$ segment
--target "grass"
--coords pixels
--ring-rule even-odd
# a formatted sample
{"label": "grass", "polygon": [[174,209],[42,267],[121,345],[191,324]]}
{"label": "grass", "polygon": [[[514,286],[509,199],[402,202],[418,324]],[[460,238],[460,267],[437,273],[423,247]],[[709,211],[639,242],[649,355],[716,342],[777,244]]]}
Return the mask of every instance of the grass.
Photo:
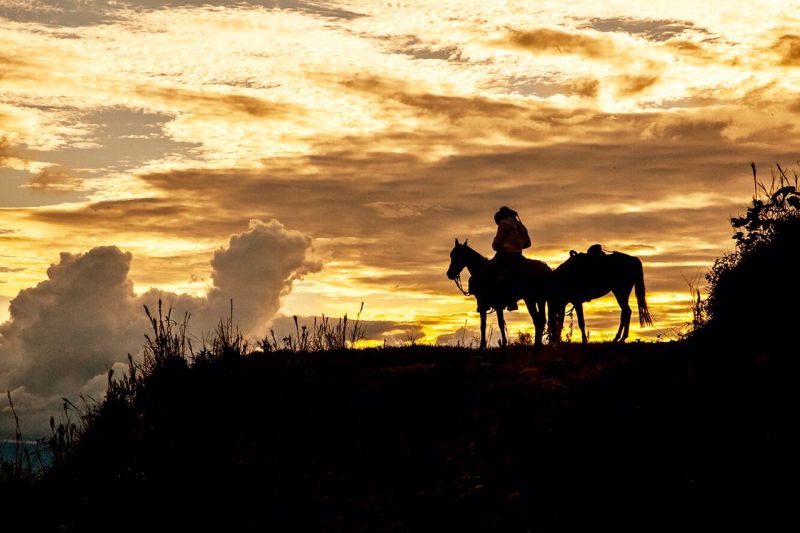
{"label": "grass", "polygon": [[[291,339],[266,346],[246,344],[230,316],[220,322],[214,334],[195,348],[187,339],[188,315],[178,321],[160,307],[156,312],[146,311],[151,324],[141,361],[129,356],[127,373],[109,376],[108,396],[101,402],[65,403],[60,423],[54,420],[46,443],[51,455],[48,468],[20,470],[0,484],[3,500],[14,506],[33,501],[50,511],[25,516],[26,526],[47,531],[139,530],[156,521],[163,527],[302,530],[524,530],[547,521],[570,521],[569,508],[590,510],[598,517],[614,513],[616,503],[666,509],[689,494],[700,499],[725,487],[766,487],[796,441],[787,434],[788,399],[797,389],[783,360],[740,362],[738,368],[722,367],[719,360],[706,357],[709,347],[690,340],[678,342],[547,346],[535,356],[524,333],[507,350],[418,345],[351,350],[356,320],[329,321],[323,330],[297,327]],[[123,501],[132,511],[121,521],[119,509]]]}
{"label": "grass", "polygon": [[[323,323],[324,329],[296,329],[292,339],[267,347],[246,345],[230,317],[221,321],[214,335],[195,348],[187,339],[188,316],[177,321],[160,307],[157,311],[146,310],[151,324],[141,362],[130,357],[125,375],[109,374],[108,396],[101,402],[65,403],[61,423],[54,421],[47,441],[52,457],[50,466],[7,500],[41,502],[50,512],[26,517],[28,525],[41,530],[90,531],[114,525],[115,530],[136,530],[156,520],[165,527],[217,527],[235,530],[261,529],[296,530],[502,529],[516,527],[552,513],[549,503],[590,493],[589,485],[576,491],[572,485],[577,478],[595,488],[614,473],[615,483],[641,481],[636,469],[614,470],[602,457],[623,459],[615,445],[632,438],[649,458],[654,445],[663,450],[677,436],[650,416],[650,407],[637,413],[634,403],[674,402],[674,392],[655,398],[679,381],[680,368],[672,365],[675,348],[667,344],[596,345],[587,350],[571,345],[548,347],[537,356],[523,340],[505,351],[414,344],[358,350],[347,349],[358,335],[358,319]],[[649,357],[672,370],[640,382],[632,376]],[[137,511],[119,521],[120,502]],[[679,471],[666,472],[665,465],[656,468],[674,482]]]}
{"label": "grass", "polygon": [[293,316],[295,331],[294,335],[290,333],[278,340],[275,335],[274,329],[257,342],[257,346],[264,352],[288,351],[293,352],[318,352],[354,348],[365,338],[366,328],[361,319],[364,306],[363,301],[355,320],[349,320],[347,314],[337,320],[333,320],[323,314],[321,318],[314,317],[313,324],[310,328],[305,325],[299,327],[298,316]]}

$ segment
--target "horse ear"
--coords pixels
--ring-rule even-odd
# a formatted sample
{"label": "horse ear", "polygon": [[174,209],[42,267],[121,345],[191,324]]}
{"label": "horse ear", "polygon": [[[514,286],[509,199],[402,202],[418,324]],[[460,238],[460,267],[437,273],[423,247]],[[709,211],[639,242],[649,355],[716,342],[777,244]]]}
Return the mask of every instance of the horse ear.
{"label": "horse ear", "polygon": [[457,238],[455,238],[455,246],[458,246],[459,244],[459,242]]}
{"label": "horse ear", "polygon": [[463,245],[466,246],[468,241],[468,237],[464,242]]}
{"label": "horse ear", "polygon": [[570,250],[569,254],[571,258],[572,257],[573,257],[577,255],[577,252],[574,250]]}

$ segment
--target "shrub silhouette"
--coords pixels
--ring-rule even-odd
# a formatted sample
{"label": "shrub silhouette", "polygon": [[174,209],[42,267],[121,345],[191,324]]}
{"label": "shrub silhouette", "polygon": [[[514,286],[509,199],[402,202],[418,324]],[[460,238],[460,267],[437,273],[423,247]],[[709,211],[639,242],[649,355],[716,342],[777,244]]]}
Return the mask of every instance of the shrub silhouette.
{"label": "shrub silhouette", "polygon": [[717,259],[707,277],[709,284],[709,294],[705,309],[707,322],[703,328],[715,338],[750,347],[757,346],[768,350],[787,346],[792,337],[789,328],[798,325],[800,286],[797,279],[797,253],[800,242],[800,196],[796,173],[791,183],[782,167],[777,167],[777,184],[774,178],[769,188],[757,183],[755,165],[752,165],[757,194],[744,216],[731,218],[731,224],[736,231],[732,238],[736,241],[736,251]]}

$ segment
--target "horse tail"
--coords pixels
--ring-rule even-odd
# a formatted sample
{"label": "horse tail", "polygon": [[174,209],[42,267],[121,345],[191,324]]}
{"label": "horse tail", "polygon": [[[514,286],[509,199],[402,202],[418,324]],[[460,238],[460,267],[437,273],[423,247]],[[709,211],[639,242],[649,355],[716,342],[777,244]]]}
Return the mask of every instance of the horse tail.
{"label": "horse tail", "polygon": [[646,292],[643,275],[643,268],[640,260],[637,260],[635,279],[635,293],[638,305],[639,321],[641,327],[648,326],[653,326],[653,318],[646,301]]}

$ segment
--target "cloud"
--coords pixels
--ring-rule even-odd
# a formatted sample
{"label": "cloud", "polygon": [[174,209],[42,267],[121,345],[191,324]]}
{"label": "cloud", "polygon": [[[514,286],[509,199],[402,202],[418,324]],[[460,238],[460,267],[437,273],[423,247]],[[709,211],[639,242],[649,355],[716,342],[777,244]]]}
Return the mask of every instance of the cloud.
{"label": "cloud", "polygon": [[[0,7],[0,16],[20,22],[28,22],[67,27],[79,27],[113,23],[130,16],[128,8],[136,11],[185,7],[197,7],[204,8],[209,6],[230,8],[231,0],[128,0],[124,2],[116,2],[105,0],[5,0]],[[292,10],[329,19],[353,19],[362,15],[327,2],[317,2],[298,0],[251,0],[239,5],[251,8],[257,6],[278,9]]]}
{"label": "cloud", "polygon": [[[407,342],[411,339],[419,340],[424,337],[422,324],[387,320],[368,320],[360,319],[359,326],[364,328],[364,341],[385,342],[388,346],[399,345]],[[301,332],[304,325],[309,331],[313,331],[315,323],[319,326],[322,322],[323,317],[298,317],[298,323],[295,327],[294,317],[284,316],[278,316],[272,321],[271,328],[278,341],[290,335],[296,339],[298,328]],[[331,324],[337,324],[341,317],[327,317]],[[348,323],[351,327],[356,316],[348,316]]]}
{"label": "cloud", "polygon": [[595,36],[582,32],[570,32],[548,28],[540,28],[532,30],[511,30],[501,39],[495,42],[495,44],[537,54],[551,54],[555,55],[568,54],[578,55],[589,59],[606,60],[615,56],[618,52],[614,42],[607,38]]}
{"label": "cloud", "polygon": [[56,165],[43,168],[36,173],[32,179],[27,182],[24,186],[26,188],[59,192],[73,191],[80,188],[84,183],[82,179],[76,176],[64,168]]}
{"label": "cloud", "polygon": [[[235,312],[234,319],[246,334],[261,334],[296,280],[322,267],[312,256],[312,242],[309,236],[286,228],[275,219],[266,223],[252,220],[249,230],[231,237],[227,247],[218,249],[211,260],[213,285],[205,297],[196,297],[153,289],[139,296],[135,295],[133,283],[128,276],[133,255],[113,246],[96,247],[83,254],[62,253],[59,261],[47,270],[47,279],[28,289],[21,290],[9,305],[10,319],[0,326],[0,389],[18,391],[40,399],[51,411],[54,406],[48,398],[73,395],[85,388],[96,390],[99,378],[129,353],[138,354],[148,328],[142,306],[156,307],[159,298],[174,309],[174,316],[192,315],[190,326],[197,337],[212,329],[220,318],[228,314],[233,299]],[[24,421],[27,414],[39,421],[44,414],[22,412]],[[3,419],[0,423],[0,432],[8,421]],[[38,405],[33,399],[26,403]]]}
{"label": "cloud", "polygon": [[703,29],[695,26],[692,22],[672,19],[643,19],[631,17],[611,17],[607,18],[592,18],[579,27],[583,29],[591,29],[603,32],[621,32],[644,37],[649,40],[658,41],[666,41],[674,38],[689,30],[706,33]]}
{"label": "cloud", "polygon": [[[455,346],[476,347],[480,345],[480,330],[478,329],[463,326],[451,333],[447,333],[437,336],[434,342],[437,345],[448,345]],[[489,333],[489,326],[487,323],[487,337]]]}
{"label": "cloud", "polygon": [[226,118],[237,117],[265,119],[291,117],[295,118],[304,113],[303,109],[299,106],[270,101],[263,98],[243,94],[189,90],[178,87],[148,86],[141,86],[135,90],[135,94],[145,99],[157,101],[168,105],[189,110],[195,115],[208,118]]}
{"label": "cloud", "polygon": [[102,372],[136,348],[135,339],[141,338],[143,321],[134,319],[138,312],[131,282],[127,277],[132,256],[114,247],[97,247],[84,254],[62,253],[58,264],[53,265],[47,270],[48,279],[31,288],[21,291],[11,302],[9,310],[11,318],[0,327],[3,375],[10,377],[10,388],[21,386],[34,393],[60,391],[65,393],[77,390],[87,379]]}
{"label": "cloud", "polygon": [[800,66],[800,35],[794,34],[784,34],[775,41],[771,48],[779,57],[778,64],[784,66]]}
{"label": "cloud", "polygon": [[11,144],[9,140],[8,140],[6,136],[0,136],[0,165],[2,165],[7,158],[11,156]]}
{"label": "cloud", "polygon": [[300,232],[285,229],[281,223],[274,219],[267,223],[252,220],[249,231],[231,237],[228,247],[216,251],[211,261],[214,288],[208,294],[209,305],[215,310],[223,310],[232,298],[237,306],[240,327],[247,332],[253,331],[259,326],[263,326],[278,310],[281,298],[290,290],[292,282],[309,273],[319,271],[322,267],[320,261],[311,257],[311,237]]}
{"label": "cloud", "polygon": [[660,75],[626,75],[618,78],[617,81],[619,94],[626,96],[630,96],[639,94],[654,86],[660,79]]}

